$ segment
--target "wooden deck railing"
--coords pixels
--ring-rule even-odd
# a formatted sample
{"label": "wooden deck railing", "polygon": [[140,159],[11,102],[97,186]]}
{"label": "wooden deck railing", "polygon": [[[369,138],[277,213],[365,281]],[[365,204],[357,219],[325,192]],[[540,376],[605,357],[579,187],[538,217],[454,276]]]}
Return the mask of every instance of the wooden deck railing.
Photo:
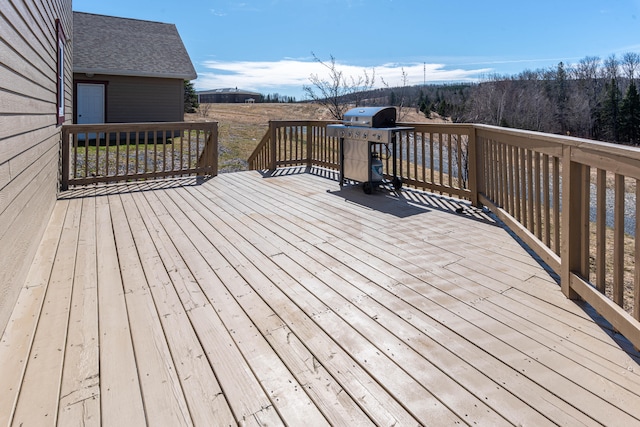
{"label": "wooden deck railing", "polygon": [[61,186],[64,191],[71,185],[85,185],[94,183],[138,180],[195,175],[209,175],[214,177],[217,173],[218,143],[217,122],[202,122],[196,123],[176,122],[174,123],[140,123],[77,125],[64,125],[62,132],[62,173]]}
{"label": "wooden deck railing", "polygon": [[[640,252],[640,224],[636,221],[640,200],[640,149],[575,138],[481,125],[459,124],[403,124],[401,126],[414,126],[414,131],[402,132],[397,142],[397,170],[405,185],[468,199],[476,206],[487,206],[539,255],[560,277],[562,290],[567,297],[584,299],[635,345],[640,349],[640,265],[635,261]],[[312,121],[289,122],[270,122],[269,130],[249,159],[250,169],[273,170],[280,166],[303,165],[339,169],[339,140],[325,136],[328,122]],[[391,170],[388,159],[384,170]]]}

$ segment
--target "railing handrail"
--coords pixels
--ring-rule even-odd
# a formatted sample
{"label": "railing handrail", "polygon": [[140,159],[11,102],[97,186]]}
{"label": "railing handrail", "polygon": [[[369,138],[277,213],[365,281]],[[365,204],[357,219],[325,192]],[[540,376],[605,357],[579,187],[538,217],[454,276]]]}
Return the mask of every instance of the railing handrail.
{"label": "railing handrail", "polygon": [[[636,180],[636,215],[640,207],[640,148],[560,135],[477,124],[427,123],[402,123],[397,125],[414,127],[414,131],[402,133],[398,163],[404,182],[417,187],[470,199],[474,204],[487,206],[536,252],[561,278],[562,291],[569,298],[583,298],[636,346],[640,349],[640,263],[636,263],[635,269],[633,306],[629,313],[620,307],[630,298],[622,295],[623,280],[624,222],[620,224],[624,209],[625,177]],[[309,139],[309,130],[302,136],[296,129],[323,129],[332,121],[291,121],[279,120],[270,122],[270,127],[251,157],[250,169],[274,169],[279,166],[301,164],[339,168],[334,156],[337,146],[335,139],[320,136]],[[613,226],[615,259],[613,273],[604,270],[605,229],[604,192],[616,192],[616,222]],[[457,181],[451,166],[461,159],[459,151],[465,148],[467,183],[460,182],[460,164],[457,170]],[[596,227],[597,254],[590,253],[588,229]],[[592,202],[595,198],[598,206],[597,218],[591,227]],[[615,176],[615,189],[610,189],[606,183],[607,173]],[[597,273],[590,272],[589,257],[596,258]],[[640,239],[635,239],[635,253],[640,255]],[[593,184],[591,169],[595,169],[598,181]],[[613,284],[605,285],[605,276],[612,276]],[[636,221],[636,234],[640,236],[640,223]],[[592,186],[598,190],[596,196],[590,194]],[[321,153],[301,157],[299,153]],[[589,276],[597,276],[594,284],[589,280]],[[609,299],[605,291],[614,295]]]}

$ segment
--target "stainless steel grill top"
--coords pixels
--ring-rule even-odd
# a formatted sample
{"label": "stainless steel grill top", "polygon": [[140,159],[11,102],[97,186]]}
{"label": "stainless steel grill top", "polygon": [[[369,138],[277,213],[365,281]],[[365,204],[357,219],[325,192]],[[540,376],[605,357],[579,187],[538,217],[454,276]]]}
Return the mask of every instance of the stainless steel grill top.
{"label": "stainless steel grill top", "polygon": [[327,136],[334,137],[387,144],[391,142],[395,132],[405,130],[409,130],[413,128],[396,127],[396,111],[395,107],[359,107],[351,109],[345,113],[343,123],[345,124],[333,124],[327,126]]}
{"label": "stainless steel grill top", "polygon": [[359,107],[351,109],[345,113],[343,123],[347,126],[351,126],[375,128],[388,128],[396,126],[396,111],[395,107]]}

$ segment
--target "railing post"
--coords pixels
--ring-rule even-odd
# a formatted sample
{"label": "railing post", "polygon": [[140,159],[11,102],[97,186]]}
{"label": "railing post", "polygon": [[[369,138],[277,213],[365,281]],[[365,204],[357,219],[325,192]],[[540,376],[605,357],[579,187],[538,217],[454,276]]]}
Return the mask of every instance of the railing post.
{"label": "railing post", "polygon": [[585,205],[585,195],[584,186],[588,184],[587,167],[571,160],[571,154],[572,146],[563,146],[562,173],[562,199],[561,222],[562,226],[561,251],[561,288],[566,297],[572,299],[578,299],[578,294],[571,288],[571,275],[576,274],[585,278],[588,272],[583,270],[585,266],[583,261],[584,257],[584,251],[589,249],[583,247],[584,243],[583,233],[588,233],[588,222],[585,223],[583,210]]}
{"label": "railing post", "polygon": [[69,132],[67,128],[63,125],[61,135],[61,153],[62,159],[61,182],[61,191],[67,191],[69,186],[70,162]]}
{"label": "railing post", "polygon": [[469,132],[468,161],[468,179],[469,189],[471,193],[470,198],[471,203],[476,207],[480,207],[481,205],[479,195],[483,190],[481,183],[481,178],[484,174],[483,167],[483,152],[481,144],[478,140],[476,134],[476,128],[474,124]]}
{"label": "railing post", "polygon": [[270,163],[269,168],[272,172],[276,170],[277,155],[276,150],[276,128],[271,120],[269,122],[269,130],[271,135],[269,143],[270,145]]}
{"label": "railing post", "polygon": [[218,141],[219,136],[218,131],[218,122],[212,124],[211,133],[212,142],[211,147],[211,176],[213,177],[217,176],[218,172],[219,151],[218,149],[219,139]]}
{"label": "railing post", "polygon": [[313,137],[313,126],[309,124],[308,123],[306,134],[307,132],[306,145],[306,152],[307,168],[310,168],[309,169],[313,166],[312,157],[313,149],[312,151]]}

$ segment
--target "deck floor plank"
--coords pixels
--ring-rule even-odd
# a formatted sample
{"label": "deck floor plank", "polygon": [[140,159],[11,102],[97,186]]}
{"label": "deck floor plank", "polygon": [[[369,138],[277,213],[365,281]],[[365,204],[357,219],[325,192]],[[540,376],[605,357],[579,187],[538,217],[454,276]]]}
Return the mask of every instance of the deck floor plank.
{"label": "deck floor plank", "polygon": [[[207,252],[207,256],[196,257],[201,262],[193,263],[194,257],[190,258],[191,269],[220,318],[230,330],[238,348],[267,394],[272,404],[281,416],[294,424],[326,425],[326,420],[306,394],[302,385],[290,373],[239,303],[237,299],[244,297],[247,286],[242,277],[230,265],[214,270],[207,264],[206,260],[217,255]],[[180,225],[185,235],[189,236],[194,248],[202,252],[208,247],[213,251],[215,247],[207,240],[197,222],[200,217],[198,212],[189,210],[190,215],[174,217],[175,223]],[[176,206],[167,194],[159,194],[159,201],[168,211],[177,212]],[[267,311],[260,311],[260,307],[254,307],[260,319],[274,314]],[[216,281],[209,279],[218,276]]]}
{"label": "deck floor plank", "polygon": [[[487,392],[492,396],[494,405],[515,398],[508,393],[493,393],[493,389],[487,390],[486,383],[475,382],[483,390],[481,398],[471,394],[465,394],[465,389],[459,384],[455,385],[451,395],[447,395],[449,384],[453,376],[445,377],[429,361],[433,356],[426,352],[421,357],[413,348],[412,343],[398,339],[387,331],[402,331],[408,327],[399,318],[391,313],[386,317],[386,322],[382,321],[385,313],[384,305],[379,305],[373,309],[375,314],[363,316],[354,303],[359,307],[366,303],[367,295],[361,292],[357,280],[347,281],[330,269],[332,266],[327,259],[319,263],[314,260],[315,254],[309,252],[313,248],[305,248],[306,252],[292,249],[286,241],[279,237],[275,224],[269,224],[263,227],[249,224],[244,220],[242,225],[250,228],[244,233],[239,223],[234,226],[242,235],[265,235],[270,228],[275,234],[267,236],[263,242],[251,241],[254,246],[267,253],[274,252],[265,246],[276,245],[280,254],[271,257],[277,265],[326,303],[331,302],[332,309],[349,324],[356,325],[359,332],[366,335],[381,353],[386,353],[401,366],[421,384],[428,384],[431,390],[437,390],[438,395],[454,409],[459,401],[463,401],[467,404],[472,401],[474,410],[459,415],[478,421],[495,425],[505,421],[491,417],[494,411],[487,411],[482,400],[487,399]],[[526,412],[531,408],[521,402],[521,406],[510,414],[515,418],[535,419],[534,412]],[[454,355],[448,354],[443,362],[448,365],[443,371],[460,371]],[[228,209],[232,204],[227,196],[225,203],[220,209]],[[239,217],[240,211],[235,212],[231,211],[228,218]],[[253,216],[256,223],[260,222],[257,217]],[[473,370],[473,366],[468,366],[468,370]],[[517,407],[513,402],[509,407]],[[504,389],[496,387],[500,392]],[[320,278],[326,278],[321,283]],[[425,376],[430,373],[430,377]]]}
{"label": "deck floor plank", "polygon": [[[358,253],[356,256],[351,253],[358,250],[354,246],[348,250],[342,251],[334,249],[329,243],[318,245],[324,252],[333,257],[333,260],[340,259],[340,262],[351,267],[365,277],[365,282],[382,283],[386,283],[388,288],[391,289],[403,282],[402,278],[406,279],[405,272],[399,271],[400,279],[395,279],[391,278],[383,279],[380,276],[381,272],[392,270],[397,268],[390,264],[386,265],[386,268],[375,268],[363,261],[365,259],[374,260],[377,264],[380,260],[367,254]],[[329,265],[329,261],[324,259],[320,262],[325,265]],[[548,400],[553,401],[552,396],[550,392]],[[348,280],[353,281],[358,279],[351,277]],[[268,207],[264,206],[262,207],[268,211]],[[336,241],[342,241],[339,239],[333,239]],[[555,408],[551,407],[552,413]],[[579,417],[580,413],[574,416]],[[274,205],[271,209],[275,209]],[[468,358],[473,360],[473,357]]]}
{"label": "deck floor plank", "polygon": [[150,287],[159,285],[148,280],[140,261],[138,250],[131,232],[129,219],[126,215],[119,195],[111,195],[109,199],[114,235],[118,249],[118,258],[122,279],[128,318],[135,355],[137,369],[147,417],[147,422],[151,425],[167,424],[177,426],[191,426],[192,422],[168,344]]}
{"label": "deck floor plank", "polygon": [[[377,382],[344,351],[317,323],[316,317],[330,310],[319,301],[306,300],[299,303],[297,298],[293,298],[280,288],[281,284],[290,281],[289,277],[281,275],[279,271],[270,270],[271,276],[265,276],[254,264],[261,265],[254,254],[248,259],[240,253],[234,250],[235,246],[225,244],[225,236],[219,233],[218,228],[213,227],[206,233],[212,240],[221,242],[220,249],[235,268],[241,271],[245,279],[264,300],[289,326],[294,334],[298,335],[303,342],[307,343],[316,360],[321,364],[326,364],[327,369],[349,394],[353,396],[372,419],[381,424],[391,424],[395,422],[412,423],[412,419],[398,403],[379,387]],[[236,244],[238,237],[232,228],[211,217],[211,221],[219,227],[225,227],[228,232],[227,236]],[[295,307],[302,302],[303,307]],[[292,292],[301,292],[293,288]],[[202,229],[207,230],[202,223]]]}
{"label": "deck floor plank", "polygon": [[82,203],[79,199],[69,202],[69,208],[64,223],[63,230],[42,308],[24,376],[20,392],[20,396],[12,422],[16,425],[37,425],[46,423],[49,418],[55,422],[58,414],[58,404],[63,367],[72,290],[78,239]]}
{"label": "deck floor plank", "polygon": [[164,233],[170,236],[177,252],[175,257],[168,261],[175,263],[178,272],[184,275],[184,280],[178,284],[180,288],[178,292],[183,300],[193,327],[199,339],[237,422],[249,425],[260,425],[265,424],[278,425],[282,423],[270,400],[233,339],[233,328],[227,328],[213,304],[202,287],[212,284],[222,285],[214,272],[205,276],[199,268],[207,268],[206,261],[183,232],[154,194],[146,194],[144,202],[159,220],[156,226],[164,228]]}
{"label": "deck floor plank", "polygon": [[11,424],[20,391],[22,381],[27,365],[32,345],[54,262],[68,208],[68,201],[60,201],[55,207],[44,235],[34,259],[33,265],[18,298],[16,305],[0,342],[0,425],[5,426]]}
{"label": "deck floor plank", "polygon": [[[255,283],[263,284],[270,279],[262,275],[251,264],[260,264],[259,257],[252,257],[250,262],[242,256],[242,251],[234,251],[229,249],[230,245],[224,243],[230,239],[233,241],[233,248],[243,248],[234,229],[226,228],[227,233],[222,233],[226,225],[204,212],[205,216],[216,222],[212,224],[205,222],[205,218],[201,217],[201,212],[195,215],[191,215],[191,219],[196,222],[197,228],[190,231],[201,230],[203,234],[208,235],[212,242],[217,242],[220,250],[226,261],[230,263],[242,279],[227,278],[228,282],[232,283],[237,282],[236,285],[244,285],[234,292],[241,296],[238,300],[252,297],[256,293],[251,286],[260,286]],[[264,305],[265,308],[271,307],[261,318],[277,316],[282,311],[275,305],[271,304],[267,301]],[[330,348],[336,345],[329,340],[322,346]],[[320,312],[325,310],[324,306],[321,306],[314,311]],[[201,242],[200,247],[206,246],[206,242]],[[345,365],[342,369],[349,369],[349,365]],[[257,300],[256,306],[263,306]],[[286,347],[279,350],[286,351]],[[316,360],[321,360],[316,356]]]}
{"label": "deck floor plank", "polygon": [[[338,248],[337,250],[329,243],[319,245],[324,251],[332,254],[335,259],[341,259],[342,262],[349,265],[353,268],[354,265],[359,265],[360,270],[359,272],[373,281],[378,281],[376,278],[380,272],[396,271],[396,274],[383,280],[387,283],[387,286],[392,286],[396,283],[401,283],[410,282],[411,278],[407,276],[405,272],[395,266],[393,263],[385,264],[385,260],[389,258],[385,256],[375,257],[355,246],[348,246],[344,239],[331,239],[334,244],[342,248],[342,253]],[[446,296],[458,292],[458,287],[452,287],[448,290],[449,294],[442,293],[441,296]],[[349,223],[344,229],[352,230],[358,227],[352,227]],[[373,264],[368,266],[367,261]]]}
{"label": "deck floor plank", "polygon": [[89,197],[83,200],[75,271],[67,342],[64,363],[58,424],[63,425],[100,425],[100,368],[98,343],[99,339],[97,281],[95,198]]}
{"label": "deck floor plank", "polygon": [[267,178],[257,172],[227,173],[202,183],[192,179],[92,187],[63,194],[55,208],[24,289],[0,344],[0,426],[25,421],[45,425],[347,425],[640,425],[640,355],[585,304],[565,300],[555,280],[495,218],[463,202],[410,189],[397,194],[386,188],[366,196],[358,186],[340,188],[338,182],[294,168]]}
{"label": "deck floor plank", "polygon": [[179,362],[175,364],[194,425],[233,426],[236,422],[203,349],[191,324],[186,309],[177,293],[177,289],[183,289],[185,285],[180,284],[183,280],[169,254],[170,240],[166,234],[162,234],[147,210],[139,208],[131,194],[122,194],[122,199],[146,275],[153,278],[150,288],[153,295],[168,343],[175,360]]}
{"label": "deck floor plank", "polygon": [[117,249],[113,228],[111,210],[106,195],[96,198],[96,254],[98,266],[97,279],[99,312],[100,354],[100,392],[102,425],[109,426],[127,425],[134,426],[145,426],[147,422],[139,379],[126,304],[120,266],[118,262]]}

